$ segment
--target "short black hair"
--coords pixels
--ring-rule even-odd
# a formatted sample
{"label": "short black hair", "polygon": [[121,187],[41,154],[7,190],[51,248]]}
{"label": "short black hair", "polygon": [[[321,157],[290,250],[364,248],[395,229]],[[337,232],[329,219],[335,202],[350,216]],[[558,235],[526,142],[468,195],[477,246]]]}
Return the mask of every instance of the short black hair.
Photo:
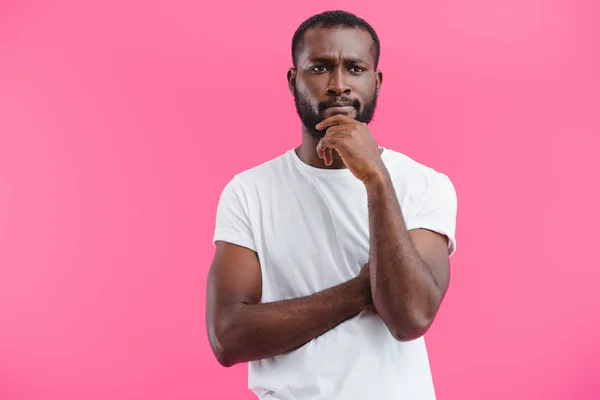
{"label": "short black hair", "polygon": [[292,61],[295,68],[296,66],[296,57],[301,48],[305,32],[309,29],[315,27],[327,28],[334,27],[341,27],[362,29],[370,33],[374,43],[372,47],[372,52],[374,57],[375,67],[377,69],[380,53],[380,42],[377,34],[374,29],[369,23],[353,14],[342,10],[333,10],[324,12],[313,16],[306,20],[299,26],[294,35],[292,41]]}

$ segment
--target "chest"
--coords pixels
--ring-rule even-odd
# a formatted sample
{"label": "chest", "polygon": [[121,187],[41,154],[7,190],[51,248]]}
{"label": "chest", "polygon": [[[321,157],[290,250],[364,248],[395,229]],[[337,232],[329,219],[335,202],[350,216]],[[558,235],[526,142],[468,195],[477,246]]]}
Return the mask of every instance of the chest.
{"label": "chest", "polygon": [[268,191],[268,195],[262,196],[259,217],[255,222],[255,237],[260,237],[258,249],[262,272],[263,288],[263,301],[274,301],[310,295],[317,292],[342,283],[356,276],[364,264],[368,262],[370,237],[369,228],[367,194],[364,186],[359,180],[349,180],[330,185],[313,183],[309,181],[293,182],[283,187]]}

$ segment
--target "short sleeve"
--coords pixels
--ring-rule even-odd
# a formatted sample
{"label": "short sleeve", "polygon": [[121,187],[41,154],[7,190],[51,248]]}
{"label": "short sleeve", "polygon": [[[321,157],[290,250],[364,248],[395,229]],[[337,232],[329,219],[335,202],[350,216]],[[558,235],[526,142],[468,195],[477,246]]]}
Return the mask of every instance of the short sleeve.
{"label": "short sleeve", "polygon": [[442,173],[438,173],[430,185],[423,202],[410,226],[411,229],[427,229],[445,235],[448,239],[448,246],[449,256],[452,256],[456,250],[456,240],[455,236],[456,230],[457,204],[457,194],[454,186],[449,177]]}
{"label": "short sleeve", "polygon": [[216,222],[213,240],[213,244],[217,241],[224,241],[244,247],[256,252],[256,247],[252,232],[248,200],[240,181],[239,175],[236,175],[225,187],[222,192],[218,203],[216,215]]}

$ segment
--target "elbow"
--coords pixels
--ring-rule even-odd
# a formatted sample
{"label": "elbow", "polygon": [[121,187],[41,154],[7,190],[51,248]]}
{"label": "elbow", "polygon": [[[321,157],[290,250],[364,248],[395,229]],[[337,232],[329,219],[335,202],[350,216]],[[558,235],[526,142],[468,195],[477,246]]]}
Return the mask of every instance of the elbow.
{"label": "elbow", "polygon": [[224,367],[228,368],[233,366],[238,363],[235,360],[235,355],[229,350],[219,345],[211,346],[215,357],[219,364]]}
{"label": "elbow", "polygon": [[228,329],[218,329],[214,328],[209,330],[209,340],[212,351],[216,359],[221,366],[228,368],[240,363],[236,348],[232,343],[236,343],[235,338],[231,338],[227,332],[232,333],[232,330]]}
{"label": "elbow", "polygon": [[397,307],[392,309],[388,308],[378,308],[379,313],[384,322],[387,326],[391,334],[397,341],[406,342],[418,339],[426,334],[432,325],[437,311],[437,307],[413,307],[411,310],[404,307]]}
{"label": "elbow", "polygon": [[392,323],[389,326],[390,332],[394,338],[398,341],[403,342],[407,342],[415,340],[420,338],[425,335],[431,326],[432,321],[427,319],[413,319],[415,320],[404,321]]}
{"label": "elbow", "polygon": [[217,360],[222,367],[228,368],[233,366],[237,364],[237,362],[235,362],[233,358],[226,354],[222,354],[216,355]]}

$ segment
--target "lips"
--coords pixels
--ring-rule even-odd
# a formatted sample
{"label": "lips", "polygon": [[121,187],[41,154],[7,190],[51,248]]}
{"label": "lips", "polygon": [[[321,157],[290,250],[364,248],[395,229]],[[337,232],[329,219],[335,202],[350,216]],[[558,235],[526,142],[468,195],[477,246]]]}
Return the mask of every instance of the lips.
{"label": "lips", "polygon": [[324,112],[327,117],[338,114],[346,114],[356,110],[355,109],[354,106],[350,105],[333,105],[331,106],[326,108]]}
{"label": "lips", "polygon": [[335,102],[337,103],[332,103],[327,105],[327,108],[340,107],[352,107],[353,105],[353,103],[343,103]]}
{"label": "lips", "polygon": [[354,109],[354,107],[350,105],[346,105],[348,106],[335,106],[329,107],[325,110],[327,111],[334,112],[342,112],[352,110]]}

